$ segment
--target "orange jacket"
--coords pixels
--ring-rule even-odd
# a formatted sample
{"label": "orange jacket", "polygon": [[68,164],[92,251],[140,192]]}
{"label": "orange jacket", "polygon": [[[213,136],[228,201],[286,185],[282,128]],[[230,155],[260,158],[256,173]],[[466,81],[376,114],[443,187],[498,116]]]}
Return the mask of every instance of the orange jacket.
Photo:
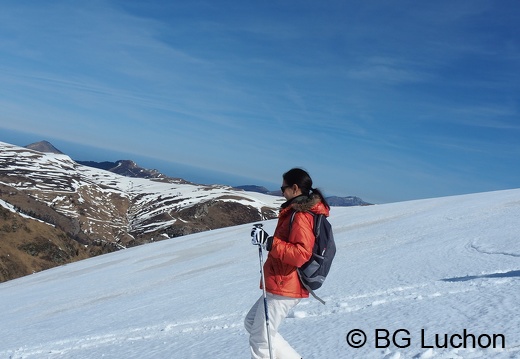
{"label": "orange jacket", "polygon": [[[273,237],[272,247],[264,264],[264,271],[266,287],[266,291],[272,294],[298,298],[305,298],[309,296],[308,291],[304,288],[299,279],[296,269],[305,263],[311,257],[315,239],[313,231],[314,217],[304,211],[310,211],[319,214],[329,215],[329,210],[321,201],[318,195],[311,195],[310,197],[304,196],[297,197],[291,201],[288,206],[283,206],[279,214],[278,222]],[[293,211],[297,211],[293,221],[291,231],[289,227],[291,216]]]}

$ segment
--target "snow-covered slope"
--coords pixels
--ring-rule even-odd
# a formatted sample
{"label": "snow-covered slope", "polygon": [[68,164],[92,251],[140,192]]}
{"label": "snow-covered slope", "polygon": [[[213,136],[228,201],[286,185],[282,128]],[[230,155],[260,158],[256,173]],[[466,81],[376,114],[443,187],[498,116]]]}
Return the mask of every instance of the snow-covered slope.
{"label": "snow-covered slope", "polygon": [[[285,338],[306,358],[520,358],[520,243],[519,239],[520,189],[365,207],[333,208],[331,218],[336,237],[338,253],[328,279],[319,292],[328,303],[324,306],[312,299],[302,301],[280,328]],[[258,251],[250,243],[248,224],[149,244],[78,262],[0,284],[0,306],[2,313],[0,340],[0,358],[249,358],[248,339],[243,328],[243,318],[254,301],[260,296]],[[362,338],[358,329],[366,332],[366,345],[357,349],[348,345],[347,336],[357,344]],[[266,231],[273,232],[276,221],[265,221]],[[448,348],[437,348],[445,344],[448,336]]]}

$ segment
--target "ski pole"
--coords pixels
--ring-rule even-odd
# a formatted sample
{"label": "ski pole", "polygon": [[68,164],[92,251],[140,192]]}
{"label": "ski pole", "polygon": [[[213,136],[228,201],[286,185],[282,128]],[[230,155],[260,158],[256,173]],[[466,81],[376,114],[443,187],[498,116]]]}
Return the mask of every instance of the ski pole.
{"label": "ski pole", "polygon": [[[266,326],[268,345],[269,351],[269,355],[270,359],[273,359],[272,350],[270,330],[269,323],[268,308],[265,284],[265,277],[263,269],[263,255],[262,248],[260,244],[258,244],[259,254],[260,266],[260,270],[262,281],[263,296],[265,315]],[[260,228],[264,225],[260,224],[255,224],[254,226],[258,228]]]}

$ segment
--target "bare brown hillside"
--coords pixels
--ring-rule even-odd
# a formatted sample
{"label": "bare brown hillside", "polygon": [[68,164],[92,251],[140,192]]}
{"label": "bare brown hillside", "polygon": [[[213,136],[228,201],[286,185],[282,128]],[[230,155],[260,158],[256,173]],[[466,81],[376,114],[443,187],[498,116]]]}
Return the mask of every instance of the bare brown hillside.
{"label": "bare brown hillside", "polygon": [[50,268],[90,257],[105,251],[102,247],[85,246],[72,239],[62,230],[50,225],[33,219],[25,218],[0,206],[0,281],[5,281]]}

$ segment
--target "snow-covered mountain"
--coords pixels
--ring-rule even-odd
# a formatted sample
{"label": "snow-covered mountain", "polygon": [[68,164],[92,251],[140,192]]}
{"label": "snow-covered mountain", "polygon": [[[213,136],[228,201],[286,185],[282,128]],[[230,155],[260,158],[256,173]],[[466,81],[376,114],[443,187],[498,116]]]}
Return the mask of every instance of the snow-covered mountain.
{"label": "snow-covered mountain", "polygon": [[[333,226],[338,250],[332,269],[323,287],[318,292],[328,303],[323,305],[313,299],[302,300],[281,326],[282,335],[306,358],[411,358],[465,358],[520,358],[520,243],[519,239],[520,189],[362,207],[337,207],[332,209],[330,220]],[[0,306],[2,313],[0,340],[0,358],[38,359],[71,358],[249,358],[248,338],[243,327],[243,317],[261,293],[259,286],[259,261],[257,248],[250,244],[250,225],[240,225],[143,245],[66,265],[0,284]],[[272,234],[276,220],[264,221],[264,228]]]}
{"label": "snow-covered mountain", "polygon": [[[67,155],[38,152],[0,142],[0,182],[22,191],[54,208],[60,213],[80,219],[83,232],[98,233],[102,237],[121,242],[125,236],[134,238],[144,234],[153,233],[156,237],[165,234],[162,230],[167,228],[186,227],[187,222],[203,222],[208,213],[216,204],[237,203],[250,209],[256,216],[252,216],[251,221],[275,217],[283,198],[235,190],[227,186],[210,186],[187,184],[181,179],[176,181],[157,179],[130,178],[76,163]],[[207,230],[217,228],[205,222],[198,230]],[[186,212],[196,206],[195,221]],[[190,233],[189,230],[182,229],[180,234]]]}
{"label": "snow-covered mountain", "polygon": [[[85,245],[103,247],[103,252],[177,236],[276,217],[279,208],[284,198],[233,189],[227,186],[207,186],[188,183],[184,180],[160,177],[147,179],[126,177],[107,171],[79,164],[66,155],[57,153],[45,153],[0,142],[0,199],[9,205],[3,207],[50,224],[63,231],[63,235]],[[9,229],[9,236],[17,235]]]}

